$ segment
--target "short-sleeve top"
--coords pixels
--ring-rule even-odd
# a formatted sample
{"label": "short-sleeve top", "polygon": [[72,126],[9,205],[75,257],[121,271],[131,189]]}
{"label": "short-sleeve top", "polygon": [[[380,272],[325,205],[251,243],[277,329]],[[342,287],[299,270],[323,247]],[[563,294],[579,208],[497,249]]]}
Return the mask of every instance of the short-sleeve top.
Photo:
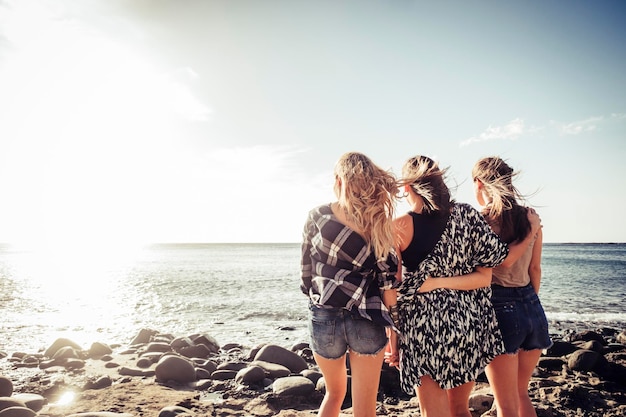
{"label": "short-sleeve top", "polygon": [[494,267],[492,274],[492,284],[499,285],[505,287],[524,287],[530,284],[529,266],[532,259],[533,249],[538,235],[535,235],[522,256],[512,265],[508,267],[501,265]]}

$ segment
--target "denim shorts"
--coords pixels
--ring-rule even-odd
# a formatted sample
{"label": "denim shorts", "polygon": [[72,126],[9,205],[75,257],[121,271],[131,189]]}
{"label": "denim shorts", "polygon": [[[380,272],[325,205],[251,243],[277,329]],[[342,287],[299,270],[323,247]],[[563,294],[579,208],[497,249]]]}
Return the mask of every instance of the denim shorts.
{"label": "denim shorts", "polygon": [[310,304],[309,328],[311,340],[311,347],[313,352],[326,359],[337,359],[342,357],[349,349],[357,354],[374,355],[384,349],[387,343],[387,338],[385,327],[364,318],[357,314],[342,308],[323,308]]}
{"label": "denim shorts", "polygon": [[504,287],[497,285],[492,285],[492,301],[504,342],[506,353],[514,354],[521,350],[547,349],[553,345],[548,330],[548,322],[539,298],[530,284],[525,287]]}

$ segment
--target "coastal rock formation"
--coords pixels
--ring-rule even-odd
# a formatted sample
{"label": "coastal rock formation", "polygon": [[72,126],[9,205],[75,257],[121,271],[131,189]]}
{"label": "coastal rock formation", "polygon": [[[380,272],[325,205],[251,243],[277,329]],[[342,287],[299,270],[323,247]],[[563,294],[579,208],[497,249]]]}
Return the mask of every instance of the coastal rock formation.
{"label": "coastal rock formation", "polygon": [[[217,415],[222,416],[297,417],[314,416],[323,396],[324,381],[312,358],[312,354],[307,344],[294,345],[291,349],[273,344],[264,345],[248,350],[237,344],[219,345],[215,339],[207,334],[178,337],[143,328],[126,348],[96,342],[86,351],[69,339],[58,339],[43,353],[0,353],[0,417],[72,416],[79,417],[121,417],[144,416],[164,417]],[[540,417],[571,417],[579,415],[611,417],[626,416],[626,331],[605,327],[581,332],[564,332],[543,355],[532,379],[529,391]],[[407,417],[420,415],[417,400],[400,392],[398,371],[385,365],[382,372],[378,406],[378,415]],[[474,417],[492,415],[493,396],[486,380],[482,374],[471,397],[471,405]],[[342,415],[351,415],[350,395],[346,396]]]}

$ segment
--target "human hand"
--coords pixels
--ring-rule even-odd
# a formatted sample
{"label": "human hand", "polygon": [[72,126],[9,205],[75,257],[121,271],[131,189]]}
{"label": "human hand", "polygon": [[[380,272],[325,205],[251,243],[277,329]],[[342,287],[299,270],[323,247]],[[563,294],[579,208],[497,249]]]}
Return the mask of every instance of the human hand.
{"label": "human hand", "polygon": [[420,293],[424,293],[432,291],[438,288],[436,284],[437,283],[436,279],[429,276],[428,275],[426,279],[419,288],[417,292]]}
{"label": "human hand", "polygon": [[399,357],[397,345],[397,335],[392,329],[387,329],[387,333],[389,341],[386,347],[384,357],[384,361],[390,365],[388,366],[393,366],[397,368],[399,367]]}
{"label": "human hand", "polygon": [[536,234],[542,226],[541,225],[541,219],[537,212],[532,208],[528,208],[527,213],[528,219],[530,223],[531,227],[531,230],[532,234]]}

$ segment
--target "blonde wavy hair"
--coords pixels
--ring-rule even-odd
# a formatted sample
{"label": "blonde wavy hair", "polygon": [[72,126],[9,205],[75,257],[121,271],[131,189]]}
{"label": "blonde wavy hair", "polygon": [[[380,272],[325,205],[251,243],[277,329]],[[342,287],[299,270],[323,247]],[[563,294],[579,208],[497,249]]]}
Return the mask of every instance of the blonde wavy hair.
{"label": "blonde wavy hair", "polygon": [[483,212],[489,223],[498,225],[500,229],[500,236],[504,242],[511,243],[525,238],[531,229],[526,210],[518,201],[526,199],[513,184],[513,179],[519,174],[501,158],[496,156],[484,157],[476,162],[472,170],[473,180],[479,180],[483,185],[489,201]]}
{"label": "blonde wavy hair", "polygon": [[369,158],[363,154],[356,152],[348,152],[341,156],[335,167],[335,175],[341,182],[341,187],[336,189],[339,203],[345,210],[347,216],[360,230],[370,249],[372,249],[377,259],[386,259],[394,245],[394,234],[393,221],[398,193],[398,186],[395,176],[390,172],[379,167]]}

